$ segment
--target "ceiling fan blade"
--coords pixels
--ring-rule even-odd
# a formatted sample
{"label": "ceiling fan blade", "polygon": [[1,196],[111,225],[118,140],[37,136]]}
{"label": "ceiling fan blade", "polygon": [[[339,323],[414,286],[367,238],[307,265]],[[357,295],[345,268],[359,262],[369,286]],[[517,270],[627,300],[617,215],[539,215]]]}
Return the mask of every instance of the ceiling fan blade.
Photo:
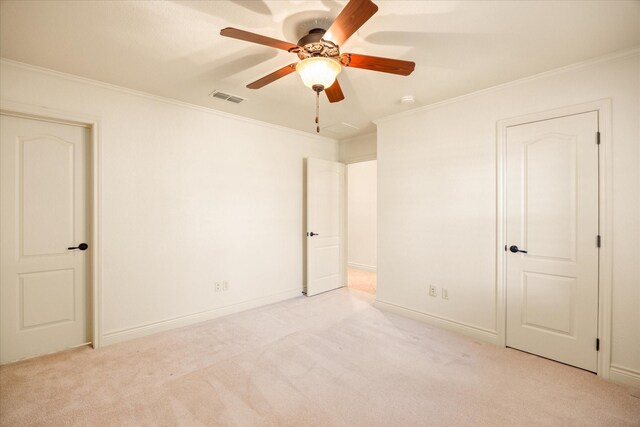
{"label": "ceiling fan blade", "polygon": [[258,89],[279,79],[295,71],[295,68],[297,63],[293,63],[286,66],[257,80],[254,82],[247,85],[247,88],[252,89]]}
{"label": "ceiling fan blade", "polygon": [[354,33],[370,18],[377,12],[378,8],[371,0],[351,0],[340,13],[322,38],[329,40],[338,45],[341,45]]}
{"label": "ceiling fan blade", "polygon": [[325,89],[325,92],[328,98],[330,103],[340,102],[341,101],[345,99],[345,98],[340,85],[337,79],[335,81],[329,88]]}
{"label": "ceiling fan blade", "polygon": [[288,42],[275,39],[235,28],[228,27],[221,30],[220,33],[223,36],[268,46],[287,51],[298,48],[298,46]]}
{"label": "ceiling fan blade", "polygon": [[413,72],[415,68],[415,64],[414,62],[395,59],[376,57],[372,56],[348,53],[340,55],[340,60],[344,66],[358,68],[407,76]]}

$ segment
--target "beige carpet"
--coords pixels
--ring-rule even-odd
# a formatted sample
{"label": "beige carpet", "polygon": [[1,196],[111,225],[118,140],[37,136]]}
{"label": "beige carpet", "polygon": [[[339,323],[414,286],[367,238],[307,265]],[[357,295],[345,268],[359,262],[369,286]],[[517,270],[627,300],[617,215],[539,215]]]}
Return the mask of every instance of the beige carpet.
{"label": "beige carpet", "polygon": [[377,278],[375,272],[366,271],[353,268],[347,268],[347,285],[349,288],[365,292],[371,294],[375,295],[377,286]]}
{"label": "beige carpet", "polygon": [[640,399],[631,396],[625,388],[603,381],[593,374],[524,353],[479,342],[408,319],[379,311],[370,305],[371,297],[364,293],[343,289],[309,298],[303,297],[201,324],[95,350],[83,348],[0,368],[0,417],[2,426],[38,425],[47,426],[77,425],[148,426],[252,425],[295,426],[415,426],[420,425],[479,426],[498,425],[521,426],[567,425],[580,426],[638,426],[640,419]]}

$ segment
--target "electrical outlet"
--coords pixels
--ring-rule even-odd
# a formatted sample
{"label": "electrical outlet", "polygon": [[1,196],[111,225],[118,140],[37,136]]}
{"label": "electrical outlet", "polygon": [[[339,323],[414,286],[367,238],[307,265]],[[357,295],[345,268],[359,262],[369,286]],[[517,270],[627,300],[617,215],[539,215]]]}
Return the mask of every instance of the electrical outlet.
{"label": "electrical outlet", "polygon": [[449,299],[448,290],[449,289],[443,288],[442,289],[442,294],[441,292],[442,298],[443,299],[447,300]]}
{"label": "electrical outlet", "polygon": [[429,288],[429,295],[432,297],[437,297],[438,293],[437,291],[437,287],[433,285],[430,285]]}
{"label": "electrical outlet", "polygon": [[221,283],[219,282],[215,282],[214,288],[215,292],[220,292],[221,290]]}
{"label": "electrical outlet", "polygon": [[228,291],[229,287],[229,285],[228,281],[223,281],[222,284],[222,290],[224,291]]}

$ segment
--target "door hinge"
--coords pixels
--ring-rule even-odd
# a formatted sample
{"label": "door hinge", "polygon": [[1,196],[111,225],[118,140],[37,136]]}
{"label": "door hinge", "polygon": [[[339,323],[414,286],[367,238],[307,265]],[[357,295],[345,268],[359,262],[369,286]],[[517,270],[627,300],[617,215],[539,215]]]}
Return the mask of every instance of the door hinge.
{"label": "door hinge", "polygon": [[600,145],[601,141],[601,135],[599,131],[597,132],[596,133],[596,141],[597,145]]}
{"label": "door hinge", "polygon": [[599,249],[601,246],[601,236],[599,235],[597,235],[596,240],[596,244]]}
{"label": "door hinge", "polygon": [[596,338],[596,351],[599,351],[600,347],[600,342],[599,338]]}

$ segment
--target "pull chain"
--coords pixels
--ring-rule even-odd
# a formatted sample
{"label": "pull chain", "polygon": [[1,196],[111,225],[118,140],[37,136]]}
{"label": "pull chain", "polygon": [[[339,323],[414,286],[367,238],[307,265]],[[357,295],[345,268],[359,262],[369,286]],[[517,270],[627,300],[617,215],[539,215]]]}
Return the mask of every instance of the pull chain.
{"label": "pull chain", "polygon": [[315,116],[316,130],[318,134],[320,132],[319,121],[319,99],[320,93],[324,90],[324,86],[319,84],[317,84],[312,86],[312,88],[316,93],[316,118]]}
{"label": "pull chain", "polygon": [[317,133],[319,133],[319,97],[320,91],[316,92],[316,116],[315,120]]}

